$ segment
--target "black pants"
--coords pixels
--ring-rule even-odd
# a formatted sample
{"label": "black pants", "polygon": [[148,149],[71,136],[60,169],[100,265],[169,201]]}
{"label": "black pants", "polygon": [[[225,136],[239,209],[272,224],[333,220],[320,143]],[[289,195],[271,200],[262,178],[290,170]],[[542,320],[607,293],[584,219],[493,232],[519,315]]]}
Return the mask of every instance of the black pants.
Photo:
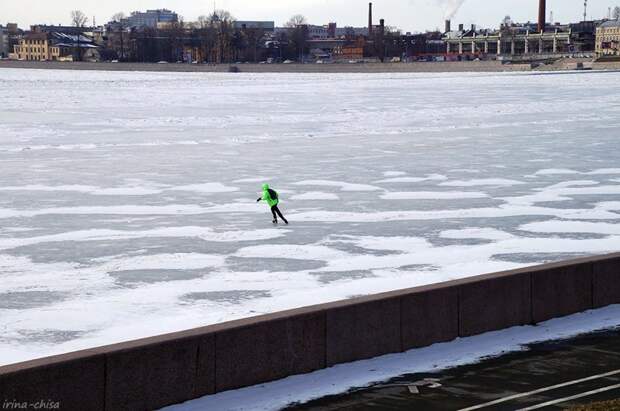
{"label": "black pants", "polygon": [[271,207],[271,211],[273,215],[274,220],[277,220],[277,214],[287,225],[288,223],[288,222],[284,216],[282,214],[277,205],[275,205]]}

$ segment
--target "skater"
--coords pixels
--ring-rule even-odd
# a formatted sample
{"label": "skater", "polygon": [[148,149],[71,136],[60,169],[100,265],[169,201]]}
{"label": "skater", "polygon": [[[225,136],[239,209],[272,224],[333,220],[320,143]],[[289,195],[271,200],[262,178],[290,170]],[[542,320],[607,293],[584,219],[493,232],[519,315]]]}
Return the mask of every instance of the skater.
{"label": "skater", "polygon": [[262,188],[263,192],[262,197],[257,198],[257,203],[264,199],[270,207],[273,215],[273,223],[277,225],[277,216],[279,215],[282,220],[288,225],[289,224],[286,218],[282,214],[278,207],[279,200],[278,195],[276,191],[270,188],[268,184],[263,184]]}

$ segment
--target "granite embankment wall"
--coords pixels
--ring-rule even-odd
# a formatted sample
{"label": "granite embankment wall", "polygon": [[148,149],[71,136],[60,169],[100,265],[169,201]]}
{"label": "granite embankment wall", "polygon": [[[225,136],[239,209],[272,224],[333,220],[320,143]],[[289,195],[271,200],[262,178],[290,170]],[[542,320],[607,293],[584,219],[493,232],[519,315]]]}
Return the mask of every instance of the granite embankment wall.
{"label": "granite embankment wall", "polygon": [[0,401],[32,402],[41,400],[58,402],[63,410],[149,410],[210,394],[278,379],[291,375],[306,373],[338,364],[393,353],[514,326],[532,324],[586,310],[620,303],[620,253],[491,274],[298,309],[231,322],[0,367]]}
{"label": "granite embankment wall", "polygon": [[155,72],[230,72],[232,66],[237,72],[254,73],[432,73],[485,72],[518,72],[541,71],[564,71],[577,69],[577,64],[582,63],[587,69],[620,71],[620,62],[593,62],[587,59],[561,59],[555,63],[532,68],[530,64],[503,64],[497,61],[471,61],[455,62],[375,63],[353,64],[229,64],[210,65],[206,64],[196,65],[185,64],[125,63],[49,62],[0,60],[0,68],[48,69],[73,70],[122,71]]}
{"label": "granite embankment wall", "polygon": [[236,67],[240,72],[255,73],[400,73],[423,72],[493,72],[516,71],[530,71],[530,64],[503,65],[496,61],[455,62],[413,63],[381,63],[347,64],[246,64],[229,65],[227,64],[213,65],[202,64],[198,65],[167,63],[169,64],[143,63],[117,63],[59,62],[16,61],[2,60],[0,64],[0,68],[56,69],[71,70],[135,71],[160,72],[229,72],[231,67]]}

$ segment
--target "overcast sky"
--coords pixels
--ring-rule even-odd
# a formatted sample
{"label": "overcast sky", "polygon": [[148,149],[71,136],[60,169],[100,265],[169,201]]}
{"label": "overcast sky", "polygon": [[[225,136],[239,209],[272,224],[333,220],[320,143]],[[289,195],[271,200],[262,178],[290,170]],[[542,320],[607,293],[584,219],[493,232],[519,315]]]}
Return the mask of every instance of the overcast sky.
{"label": "overcast sky", "polygon": [[[114,13],[121,11],[129,15],[130,11],[160,8],[167,8],[176,11],[187,21],[195,20],[199,15],[211,12],[214,7],[213,0],[202,1],[198,0],[0,0],[0,25],[15,21],[23,28],[39,23],[56,24],[68,24],[71,10],[80,9],[98,24],[106,23]],[[216,7],[229,10],[238,20],[273,20],[280,26],[293,14],[304,14],[312,24],[325,24],[330,21],[336,21],[339,26],[351,25],[358,26],[366,25],[368,0],[216,0]],[[386,25],[398,27],[406,31],[420,31],[442,28],[447,5],[460,0],[373,0],[375,21],[385,17]],[[453,19],[454,23],[475,24],[485,27],[497,27],[504,16],[509,15],[516,21],[536,21],[538,0],[466,0]],[[564,22],[581,20],[583,12],[583,0],[548,0],[548,11],[553,10],[554,20]],[[608,7],[620,4],[620,0],[589,0],[589,17],[599,18],[607,16]]]}

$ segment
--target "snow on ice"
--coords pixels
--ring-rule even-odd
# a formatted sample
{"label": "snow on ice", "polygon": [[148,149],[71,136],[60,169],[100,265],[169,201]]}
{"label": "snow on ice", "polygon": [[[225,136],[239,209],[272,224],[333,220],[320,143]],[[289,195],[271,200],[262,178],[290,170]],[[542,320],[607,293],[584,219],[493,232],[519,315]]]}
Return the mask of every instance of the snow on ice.
{"label": "snow on ice", "polygon": [[[608,125],[620,121],[620,73],[573,73],[550,76],[518,74],[370,74],[366,75],[153,73],[16,70],[0,70],[0,89],[17,91],[4,94],[0,124],[0,365],[279,310],[579,256],[620,250],[620,191],[617,129]],[[255,203],[262,182],[268,182],[282,195],[282,209],[292,225],[274,228],[267,206]]]}

